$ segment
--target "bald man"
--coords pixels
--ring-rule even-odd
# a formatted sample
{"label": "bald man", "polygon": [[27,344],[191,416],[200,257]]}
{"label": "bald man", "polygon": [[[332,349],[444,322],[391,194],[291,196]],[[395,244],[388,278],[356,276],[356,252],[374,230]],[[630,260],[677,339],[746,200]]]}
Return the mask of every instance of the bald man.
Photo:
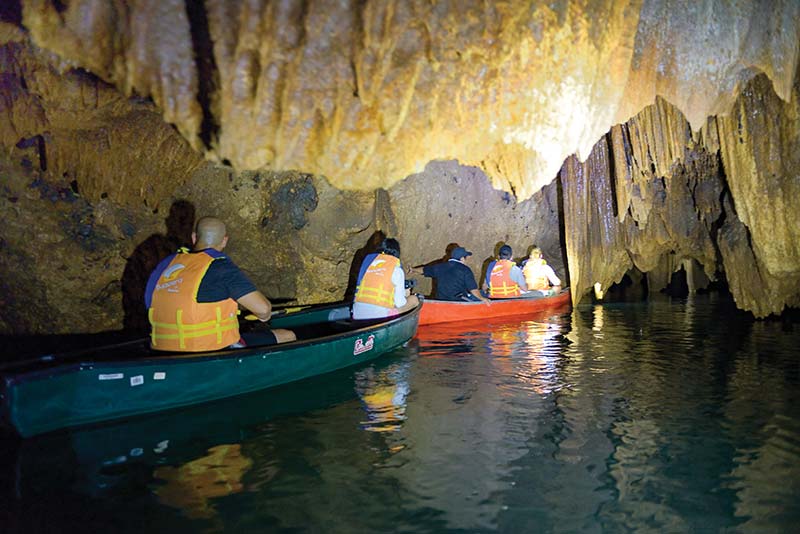
{"label": "bald man", "polygon": [[191,252],[184,249],[164,259],[151,274],[146,288],[145,301],[151,326],[151,346],[157,350],[192,352],[237,348],[249,345],[265,345],[292,341],[297,338],[291,330],[277,329],[240,336],[237,315],[239,305],[250,311],[263,322],[270,320],[272,307],[270,302],[223,252],[228,242],[225,224],[216,217],[204,217],[199,220],[192,235],[193,248]]}

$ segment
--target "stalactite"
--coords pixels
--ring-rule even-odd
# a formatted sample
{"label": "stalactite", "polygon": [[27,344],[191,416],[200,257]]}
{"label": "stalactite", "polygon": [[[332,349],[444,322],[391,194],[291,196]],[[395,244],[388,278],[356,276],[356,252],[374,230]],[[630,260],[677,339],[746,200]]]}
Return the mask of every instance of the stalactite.
{"label": "stalactite", "polygon": [[[622,259],[616,269],[608,267],[609,258],[628,256],[635,267],[648,275],[650,290],[661,290],[669,281],[669,275],[689,262],[697,262],[709,280],[723,273],[739,306],[759,317],[781,312],[785,305],[797,305],[800,294],[800,215],[796,200],[800,196],[800,182],[797,178],[800,113],[797,84],[790,103],[780,100],[762,76],[750,83],[739,98],[732,115],[711,120],[699,134],[694,136],[680,110],[661,99],[625,124],[612,128],[610,139],[601,139],[584,165],[571,158],[562,168],[569,268],[576,300],[580,300],[598,281],[604,288],[619,280],[630,264]],[[617,202],[609,203],[607,190]]]}
{"label": "stalactite", "polygon": [[731,115],[709,121],[708,130],[717,130],[722,161],[725,168],[731,197],[728,212],[735,212],[742,227],[726,219],[727,228],[724,252],[725,271],[738,305],[760,316],[781,312],[785,305],[796,306],[800,304],[800,188],[800,77],[797,77],[789,103],[779,99],[765,78],[759,77],[752,81],[741,94]]}
{"label": "stalactite", "polygon": [[624,229],[614,214],[613,205],[615,192],[611,186],[608,145],[604,137],[596,146],[585,162],[581,164],[574,156],[568,159],[560,174],[563,192],[565,237],[570,281],[572,288],[573,302],[579,302],[588,289],[599,281],[604,288],[620,280],[628,269],[633,265],[626,249]]}
{"label": "stalactite", "polygon": [[[606,137],[600,140],[584,165],[569,160],[560,174],[565,193],[565,225],[567,229],[567,249],[570,274],[576,302],[598,281],[604,288],[619,281],[631,266],[647,274],[651,290],[662,289],[668,282],[670,273],[677,269],[688,259],[696,260],[705,270],[707,276],[713,278],[717,267],[717,255],[712,236],[714,225],[721,215],[718,199],[723,186],[717,157],[694,143],[688,124],[677,109],[661,100],[625,124],[612,129],[610,146]],[[573,198],[574,194],[582,196],[579,204]],[[580,275],[575,277],[574,270],[577,263]]]}
{"label": "stalactite", "polygon": [[[800,3],[778,2],[764,10],[761,3],[667,0],[537,2],[466,0],[454,2],[371,2],[306,0],[229,2],[224,0],[186,3],[182,0],[75,0],[57,3],[46,0],[22,0],[22,24],[36,44],[91,72],[128,94],[149,96],[194,148],[219,161],[229,161],[236,169],[295,169],[326,176],[335,187],[368,191],[391,186],[435,159],[452,159],[482,168],[497,186],[525,199],[552,181],[568,154],[585,157],[610,126],[624,122],[661,96],[679,107],[697,130],[709,115],[728,112],[741,84],[761,72],[766,73],[781,98],[788,99],[800,51]],[[672,158],[670,132],[679,140],[684,134],[665,114],[649,121],[666,143],[653,149],[652,159],[668,164]]]}

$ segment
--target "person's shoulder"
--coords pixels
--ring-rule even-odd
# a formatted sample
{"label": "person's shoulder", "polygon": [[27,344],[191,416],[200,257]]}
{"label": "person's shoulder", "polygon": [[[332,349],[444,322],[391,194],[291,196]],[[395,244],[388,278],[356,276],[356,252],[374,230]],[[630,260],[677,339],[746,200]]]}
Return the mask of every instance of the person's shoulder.
{"label": "person's shoulder", "polygon": [[224,255],[212,256],[213,260],[210,265],[210,267],[219,268],[232,268],[230,267],[238,268],[234,262],[228,256],[223,254]]}
{"label": "person's shoulder", "polygon": [[472,270],[469,266],[462,263],[459,263],[455,270],[462,279],[473,279],[474,281],[475,276]]}
{"label": "person's shoulder", "polygon": [[207,272],[213,275],[232,276],[238,276],[243,274],[242,270],[226,255],[222,255],[215,258],[209,266]]}

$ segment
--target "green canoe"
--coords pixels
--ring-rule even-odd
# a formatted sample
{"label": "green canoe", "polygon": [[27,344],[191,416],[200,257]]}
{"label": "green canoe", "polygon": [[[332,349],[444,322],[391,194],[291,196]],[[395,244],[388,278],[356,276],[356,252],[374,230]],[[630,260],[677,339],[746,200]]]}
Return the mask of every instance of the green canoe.
{"label": "green canoe", "polygon": [[68,427],[114,420],[207,402],[261,390],[329,372],[373,359],[408,342],[416,333],[421,305],[402,315],[378,321],[354,321],[349,318],[349,304],[312,306],[296,312],[273,317],[269,327],[292,329],[297,335],[298,341],[279,345],[201,353],[159,353],[149,349],[145,340],[57,355],[9,364],[0,369],[0,419],[24,438]]}

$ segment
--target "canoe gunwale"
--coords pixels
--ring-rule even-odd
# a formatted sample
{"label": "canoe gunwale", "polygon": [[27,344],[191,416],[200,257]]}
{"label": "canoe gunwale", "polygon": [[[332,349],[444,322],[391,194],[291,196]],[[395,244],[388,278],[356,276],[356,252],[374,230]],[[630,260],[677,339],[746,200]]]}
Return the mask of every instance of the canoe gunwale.
{"label": "canoe gunwale", "polygon": [[568,287],[562,289],[558,294],[538,297],[523,297],[504,299],[495,299],[488,302],[482,301],[451,301],[432,299],[426,299],[428,305],[420,317],[419,327],[431,325],[500,317],[520,316],[566,305],[570,300],[570,291]]}
{"label": "canoe gunwale", "polygon": [[[76,359],[66,362],[62,360],[66,357],[76,357],[82,354],[97,354],[103,351],[103,347],[88,349],[53,355],[53,359],[44,361],[32,361],[30,366],[41,366],[41,369],[0,371],[0,386],[4,385],[8,388],[30,381],[73,372],[84,369],[100,369],[119,366],[127,363],[144,366],[178,365],[184,363],[250,358],[285,352],[289,350],[311,347],[351,336],[357,337],[378,329],[384,328],[407,319],[414,314],[419,314],[421,305],[402,314],[381,320],[368,320],[359,325],[357,321],[352,321],[354,328],[319,337],[277,344],[220,350],[209,352],[178,353],[154,351],[147,346],[143,347],[144,351],[140,357],[131,357],[109,358],[97,360],[85,359]],[[350,305],[340,303],[336,305],[323,305],[303,311],[319,311],[327,306],[333,309]],[[137,342],[144,344],[148,342],[148,337]]]}
{"label": "canoe gunwale", "polygon": [[[0,429],[9,430],[24,438],[71,428],[110,422],[208,402],[254,392],[341,369],[375,359],[408,343],[416,334],[421,304],[397,316],[367,321],[355,321],[330,317],[327,321],[317,319],[304,324],[309,325],[349,321],[353,328],[313,338],[275,345],[202,353],[167,353],[163,356],[144,358],[123,358],[98,361],[78,360],[70,362],[48,361],[46,368],[12,373],[0,374]],[[226,390],[224,382],[217,382],[212,389],[196,395],[202,388],[187,391],[179,388],[177,397],[161,397],[157,399],[139,396],[132,405],[105,407],[87,414],[86,407],[98,399],[100,407],[109,397],[108,393],[90,398],[85,396],[77,405],[62,409],[58,399],[64,396],[51,396],[46,390],[50,379],[56,381],[71,380],[71,376],[90,371],[92,375],[107,368],[121,375],[106,380],[121,379],[131,368],[158,367],[165,370],[173,366],[178,373],[192,372],[196,363],[201,370],[211,365],[260,365],[260,359],[270,366],[268,355],[277,356],[276,365],[280,368],[287,361],[296,361],[300,372],[296,377],[287,379],[285,366],[277,381],[244,378],[233,375],[232,387]],[[57,415],[50,411],[48,416],[28,417],[24,412],[35,408],[36,400],[29,396],[19,405],[19,388],[30,391],[31,386],[36,395],[51,398]],[[350,363],[342,363],[342,343],[370,347],[352,355],[365,354]],[[312,368],[308,363],[326,354],[326,350],[313,347],[329,345],[339,349],[331,354],[336,362],[332,365],[314,363]],[[372,351],[371,339],[373,334],[384,341],[379,350]],[[143,385],[142,377],[131,377],[131,386]],[[103,347],[98,347],[94,352],[101,352]],[[133,383],[133,378],[140,378],[138,383]],[[333,307],[343,308],[348,304]]]}
{"label": "canoe gunwale", "polygon": [[488,303],[484,301],[453,301],[430,298],[425,298],[425,303],[437,304],[458,305],[473,306],[477,305],[492,306],[501,305],[505,303],[539,302],[546,300],[550,300],[558,298],[569,292],[569,288],[564,288],[558,293],[553,295],[529,297],[517,297],[501,299],[489,299]]}

